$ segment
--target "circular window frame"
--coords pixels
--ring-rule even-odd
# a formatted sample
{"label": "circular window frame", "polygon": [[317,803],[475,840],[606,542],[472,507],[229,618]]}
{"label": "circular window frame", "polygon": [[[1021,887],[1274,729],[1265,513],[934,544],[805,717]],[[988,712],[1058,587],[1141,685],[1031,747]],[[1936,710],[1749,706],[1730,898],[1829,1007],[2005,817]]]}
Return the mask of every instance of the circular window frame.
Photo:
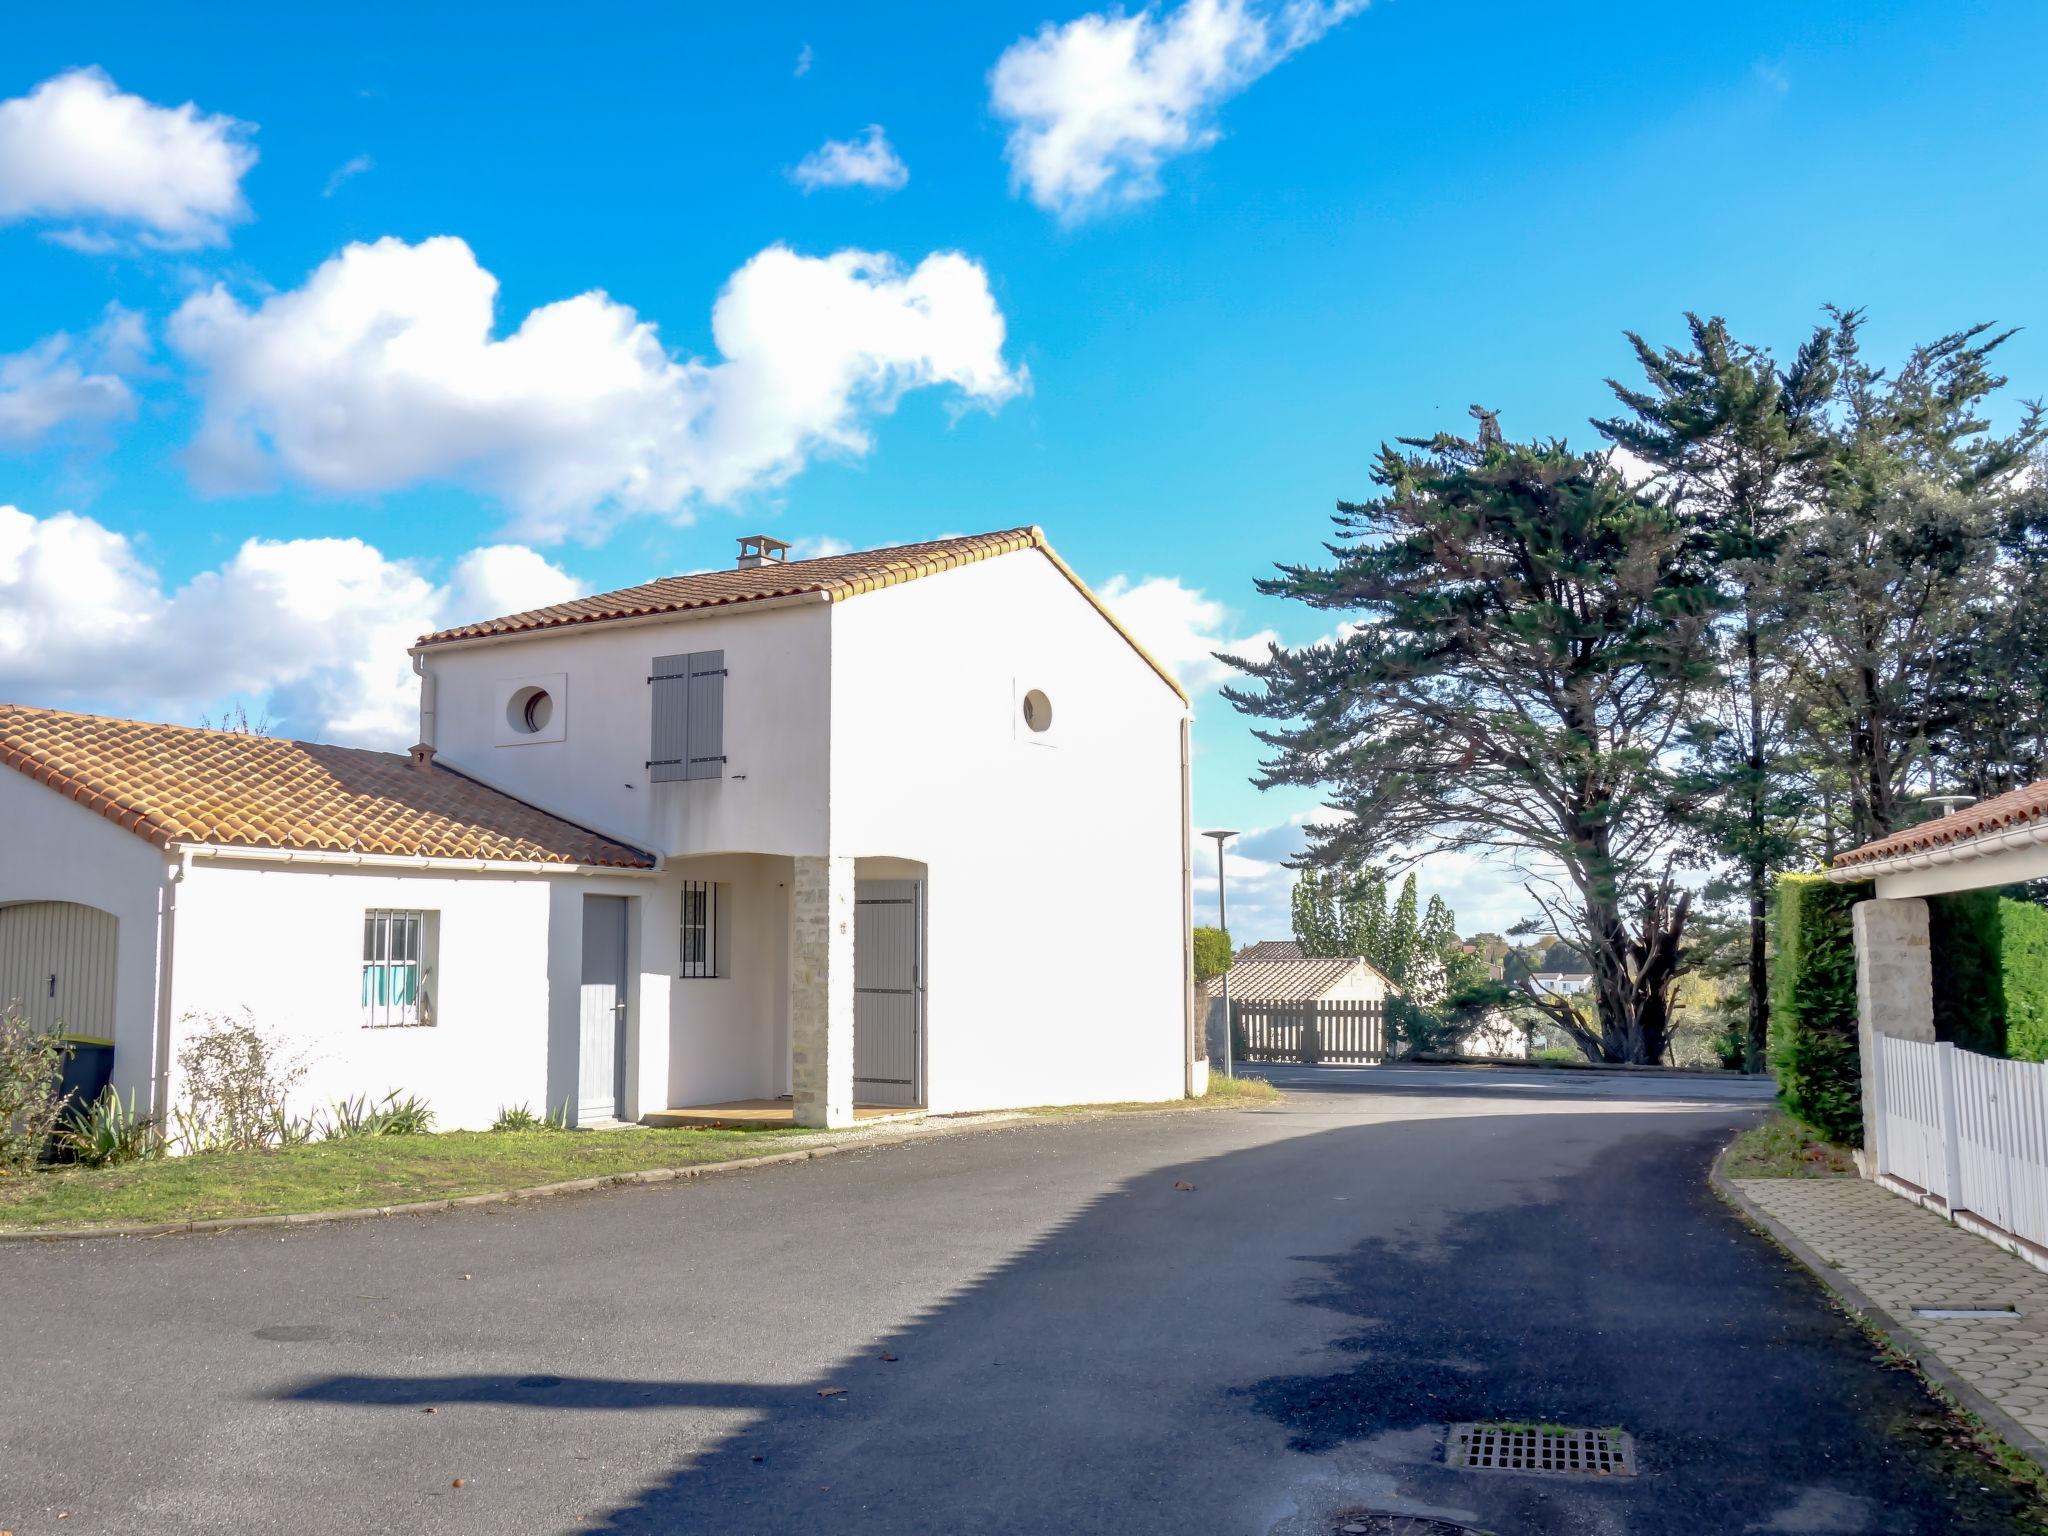
{"label": "circular window frame", "polygon": [[1024,693],[1021,700],[1021,716],[1027,729],[1037,735],[1043,735],[1051,729],[1054,718],[1053,706],[1048,694],[1043,689],[1031,688]]}
{"label": "circular window frame", "polygon": [[516,736],[537,737],[547,732],[553,721],[556,703],[550,690],[539,685],[526,685],[515,690],[508,701],[506,709],[506,722]]}

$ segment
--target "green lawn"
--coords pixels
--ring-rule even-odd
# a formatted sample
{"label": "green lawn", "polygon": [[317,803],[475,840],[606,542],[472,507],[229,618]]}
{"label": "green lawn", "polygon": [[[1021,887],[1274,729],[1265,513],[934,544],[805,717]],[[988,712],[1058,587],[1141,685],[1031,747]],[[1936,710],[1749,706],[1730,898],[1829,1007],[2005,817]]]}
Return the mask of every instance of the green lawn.
{"label": "green lawn", "polygon": [[1820,1132],[1776,1107],[1765,1121],[1738,1136],[1725,1154],[1721,1171],[1730,1179],[1763,1178],[1812,1178],[1854,1176],[1856,1169],[1850,1149],[1827,1142]]}
{"label": "green lawn", "polygon": [[88,1223],[154,1223],[395,1205],[645,1170],[718,1162],[788,1150],[811,1132],[792,1130],[639,1129],[589,1132],[454,1132],[428,1135],[350,1138],[279,1151],[202,1154],[102,1170],[60,1169],[0,1178],[0,1230]]}

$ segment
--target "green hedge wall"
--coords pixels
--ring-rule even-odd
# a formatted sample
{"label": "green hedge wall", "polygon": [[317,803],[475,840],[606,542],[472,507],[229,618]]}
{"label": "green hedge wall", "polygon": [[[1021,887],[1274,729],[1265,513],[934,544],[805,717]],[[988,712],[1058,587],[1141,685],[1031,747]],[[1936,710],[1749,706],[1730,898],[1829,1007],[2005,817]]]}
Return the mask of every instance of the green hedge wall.
{"label": "green hedge wall", "polygon": [[2033,1061],[2048,1060],[2048,907],[2002,897],[1999,906],[2001,934],[2000,957],[2003,986],[2007,1052],[2012,1058]]}
{"label": "green hedge wall", "polygon": [[1855,961],[1851,910],[1874,893],[1868,883],[1834,884],[1819,875],[1787,874],[1777,881],[1773,911],[1774,953],[1771,965],[1771,1059],[1787,1109],[1838,1143],[1861,1146],[1862,1131]]}
{"label": "green hedge wall", "polygon": [[2018,904],[2005,901],[1993,890],[1974,890],[1928,897],[1934,1038],[1986,1055],[2000,1057],[2007,1052],[2007,1028],[2002,959],[2003,907]]}

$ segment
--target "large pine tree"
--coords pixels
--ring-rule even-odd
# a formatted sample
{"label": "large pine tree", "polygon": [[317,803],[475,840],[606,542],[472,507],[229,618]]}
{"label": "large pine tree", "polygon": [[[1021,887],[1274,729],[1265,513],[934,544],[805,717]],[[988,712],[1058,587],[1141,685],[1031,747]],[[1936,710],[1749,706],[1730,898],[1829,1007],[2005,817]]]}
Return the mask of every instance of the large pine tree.
{"label": "large pine tree", "polygon": [[1541,1003],[1588,1053],[1619,1062],[1663,1059],[1688,897],[1673,880],[1666,764],[1707,670],[1708,588],[1694,571],[1678,519],[1632,490],[1601,456],[1573,453],[1561,443],[1508,443],[1490,414],[1475,410],[1481,429],[1474,441],[1443,435],[1383,447],[1372,476],[1381,493],[1368,503],[1339,503],[1328,565],[1285,565],[1259,589],[1351,617],[1339,639],[1235,663],[1260,686],[1228,689],[1233,704],[1270,725],[1256,733],[1271,751],[1259,783],[1320,785],[1349,818],[1310,831],[1309,863],[1352,868],[1392,852],[1482,847],[1535,856],[1564,870],[1572,911],[1556,914],[1592,963],[1598,1012],[1590,1030],[1569,1008]]}

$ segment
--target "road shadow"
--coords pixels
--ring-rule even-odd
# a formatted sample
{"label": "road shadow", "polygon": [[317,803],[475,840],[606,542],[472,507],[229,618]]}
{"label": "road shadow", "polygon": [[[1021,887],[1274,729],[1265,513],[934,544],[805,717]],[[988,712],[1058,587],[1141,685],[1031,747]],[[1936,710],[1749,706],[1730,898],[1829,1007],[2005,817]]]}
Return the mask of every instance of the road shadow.
{"label": "road shadow", "polygon": [[[1497,1532],[2030,1531],[2023,1499],[1980,1461],[1944,1442],[1937,1408],[1911,1375],[1885,1367],[1867,1340],[1790,1261],[1744,1227],[1704,1186],[1706,1160],[1735,1119],[1612,1111],[1527,1138],[1516,1109],[1495,1118],[1351,1125],[1223,1153],[1117,1183],[1029,1246],[898,1329],[850,1348],[831,1370],[797,1383],[493,1375],[320,1377],[286,1397],[391,1412],[478,1401],[557,1411],[741,1410],[750,1416],[582,1530],[600,1533],[832,1529],[836,1536],[1111,1531],[1131,1536],[1267,1530],[1259,1501],[1289,1480],[1372,1472],[1408,1503],[1475,1510]],[[1541,1479],[1478,1475],[1444,1467],[1423,1432],[1453,1421],[1504,1419],[1628,1427],[1646,1474],[1584,1491]],[[842,1278],[823,1252],[799,1282],[821,1295]],[[1474,1208],[1450,1221],[1430,1213],[1447,1198]],[[1352,1216],[1347,1202],[1378,1200],[1382,1214]],[[1457,1189],[1485,1173],[1491,1194]]]}

